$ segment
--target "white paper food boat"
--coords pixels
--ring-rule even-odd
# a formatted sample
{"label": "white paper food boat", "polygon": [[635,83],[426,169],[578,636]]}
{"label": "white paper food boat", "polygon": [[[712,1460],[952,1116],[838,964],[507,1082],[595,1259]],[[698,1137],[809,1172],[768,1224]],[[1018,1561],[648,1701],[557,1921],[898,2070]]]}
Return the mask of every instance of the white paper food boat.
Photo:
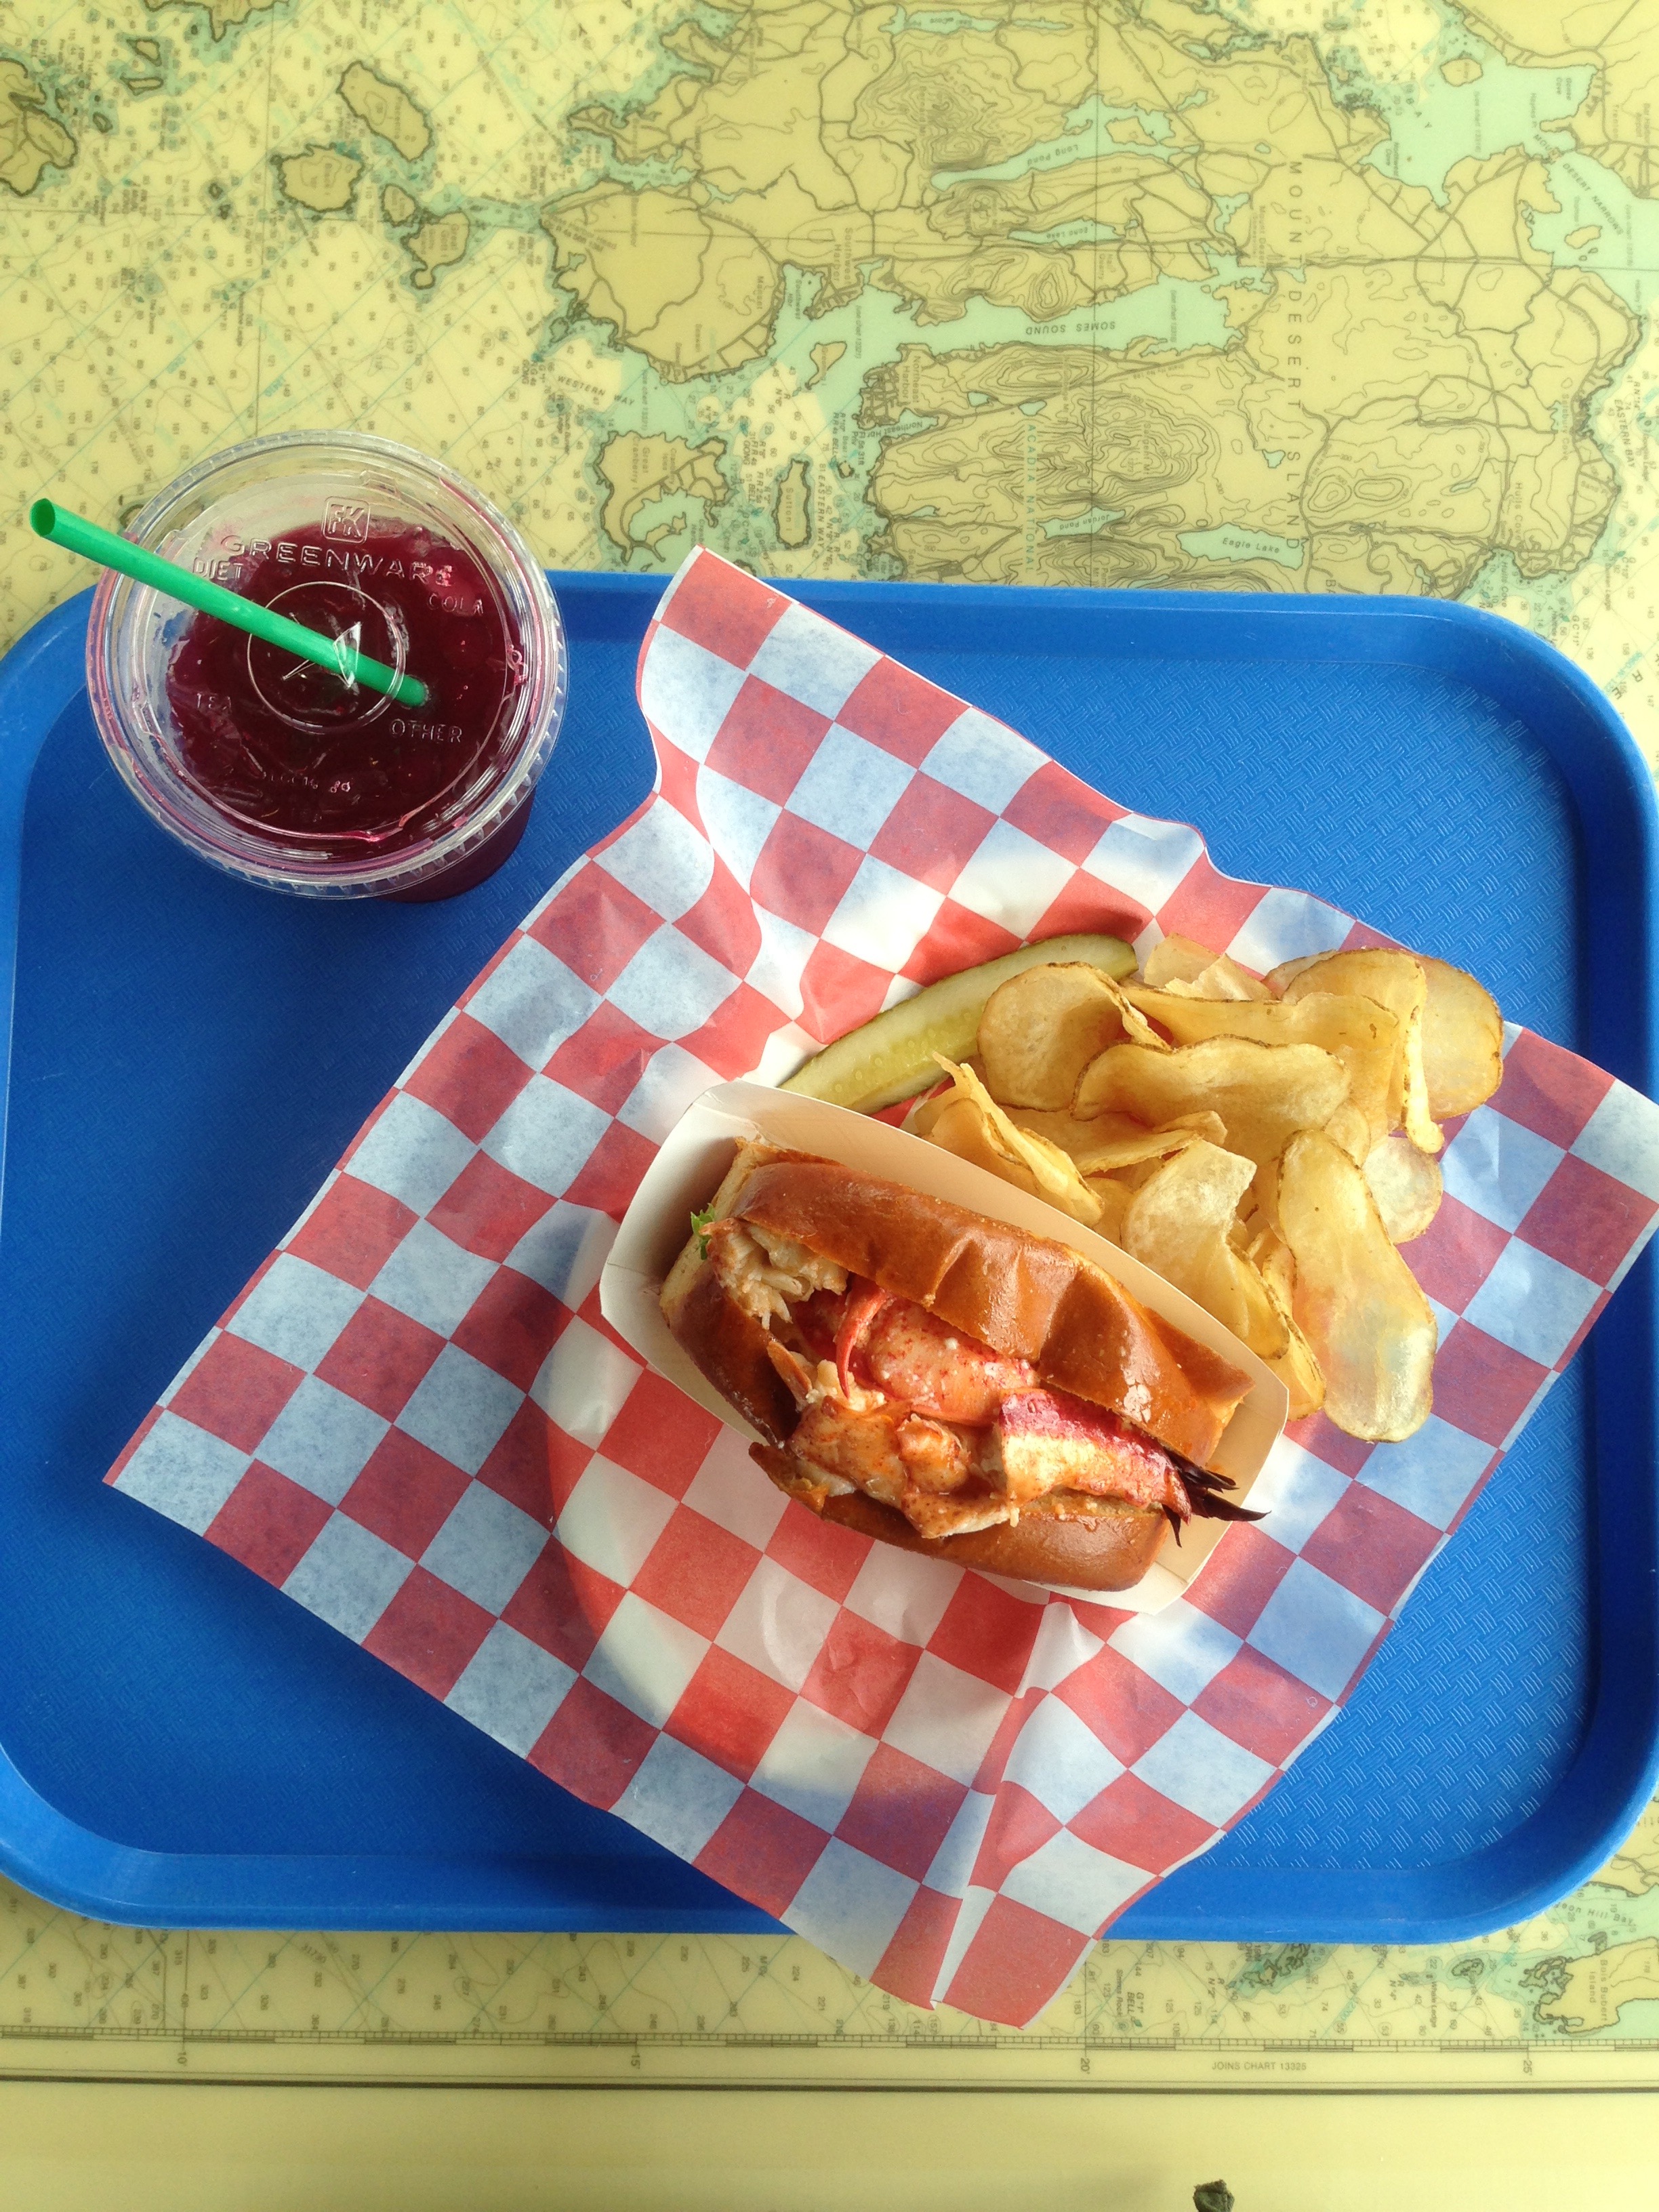
{"label": "white paper food boat", "polygon": [[[1251,1388],[1230,1421],[1212,1464],[1237,1483],[1229,1498],[1243,1503],[1284,1427],[1288,1412],[1287,1391],[1263,1362],[1196,1304],[1115,1245],[1046,1204],[919,1137],[847,1109],[750,1081],[714,1086],[695,1102],[667,1138],[628,1209],[599,1283],[601,1310],[609,1324],[655,1370],[736,1432],[754,1442],[758,1435],[712,1386],[668,1331],[657,1299],[661,1282],[687,1239],[690,1212],[706,1202],[728,1168],[735,1143],[755,1135],[787,1148],[817,1154],[1060,1242],[1089,1259],[1152,1311],[1236,1364],[1250,1377]],[[1177,1542],[1168,1530],[1149,1572],[1132,1589],[1107,1594],[1042,1586],[1116,1608],[1153,1613],[1185,1593],[1213,1552],[1228,1524],[1194,1517]],[[960,1571],[919,1554],[910,1563],[921,1572]]]}

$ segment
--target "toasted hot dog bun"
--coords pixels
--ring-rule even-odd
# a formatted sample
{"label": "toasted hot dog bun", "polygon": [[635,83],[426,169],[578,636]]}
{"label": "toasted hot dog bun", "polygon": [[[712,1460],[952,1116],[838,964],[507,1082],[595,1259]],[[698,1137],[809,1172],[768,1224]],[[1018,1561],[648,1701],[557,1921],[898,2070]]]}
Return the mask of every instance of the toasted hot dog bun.
{"label": "toasted hot dog bun", "polygon": [[[710,1221],[730,1218],[784,1239],[926,1310],[995,1352],[1030,1361],[1042,1382],[1111,1410],[1197,1467],[1208,1463],[1249,1381],[1229,1363],[1143,1308],[1122,1286],[1067,1246],[832,1162],[752,1142],[742,1146],[706,1212]],[[859,1491],[838,1492],[820,1470],[787,1449],[800,1412],[772,1356],[769,1329],[729,1297],[694,1233],[664,1285],[661,1306],[672,1332],[711,1382],[763,1438],[751,1455],[780,1488],[826,1519],[904,1548],[1012,1577],[1106,1592],[1132,1587],[1150,1567],[1165,1527],[1161,1511],[1109,1499],[1030,1502],[1015,1522],[933,1539],[919,1534],[902,1514]]]}
{"label": "toasted hot dog bun", "polygon": [[[713,1202],[713,1218],[731,1217],[785,1237],[917,1304],[999,1353],[1030,1361],[1042,1382],[1115,1412],[1199,1467],[1208,1465],[1249,1381],[1237,1368],[1146,1310],[1117,1282],[1066,1246],[836,1163],[757,1146],[744,1147]],[[739,1331],[702,1285],[711,1279],[693,1237],[664,1286],[663,1310],[671,1328],[707,1376],[735,1406],[778,1409],[779,1419],[746,1417],[769,1443],[785,1443],[796,1419],[794,1405],[772,1370],[761,1324]]]}
{"label": "toasted hot dog bun", "polygon": [[[767,1329],[727,1296],[708,1264],[703,1236],[695,1232],[687,1241],[664,1283],[659,1301],[672,1333],[689,1352],[699,1368],[750,1425],[773,1443],[782,1443],[796,1425],[797,1407],[767,1354]],[[732,1164],[702,1213],[711,1222],[729,1216],[752,1170],[763,1164],[806,1162],[814,1157],[790,1152],[754,1139],[738,1146]]]}
{"label": "toasted hot dog bun", "polygon": [[1033,1582],[1109,1594],[1134,1586],[1152,1566],[1164,1531],[1164,1516],[1153,1510],[1103,1499],[1087,1518],[1061,1518],[1026,1509],[1018,1522],[936,1539],[925,1538],[897,1511],[859,1491],[831,1495],[809,1465],[774,1447],[750,1446],[750,1455],[778,1487],[828,1522],[952,1565]]}

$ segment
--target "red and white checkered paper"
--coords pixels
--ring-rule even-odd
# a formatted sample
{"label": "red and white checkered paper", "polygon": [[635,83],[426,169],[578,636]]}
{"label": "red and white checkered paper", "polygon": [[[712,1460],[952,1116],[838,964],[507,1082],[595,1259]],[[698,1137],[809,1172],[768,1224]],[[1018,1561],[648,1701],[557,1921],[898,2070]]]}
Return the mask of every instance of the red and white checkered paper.
{"label": "red and white checkered paper", "polygon": [[1148,945],[1179,929],[1261,971],[1295,954],[1382,939],[1310,896],[1223,877],[1193,830],[1127,813],[997,722],[705,551],[669,587],[641,649],[638,690],[661,764],[656,793],[551,890],[437,1029],[308,1209],[155,1408],[109,1477],[119,1489],[201,1533],[591,1804],[610,1809],[902,1998],[1024,2024],[1065,1984],[1091,1937],[1250,1809],[1351,1691],[1413,1585],[1577,1345],[1653,1227],[1659,1195],[1659,1109],[1535,1035],[1512,1030],[1500,1092],[1449,1133],[1443,1210],[1408,1255],[1442,1320],[1433,1418],[1409,1443],[1370,1448],[1313,1418],[1282,1442],[1257,1491],[1271,1517],[1231,1529],[1192,1593],[1153,1616],[1060,1599],[875,1546],[783,1500],[731,1434],[641,1364],[601,1320],[594,1288],[617,1224],[657,1146],[695,1095],[720,1079],[776,1073],[920,983],[1060,931],[1103,929]]}

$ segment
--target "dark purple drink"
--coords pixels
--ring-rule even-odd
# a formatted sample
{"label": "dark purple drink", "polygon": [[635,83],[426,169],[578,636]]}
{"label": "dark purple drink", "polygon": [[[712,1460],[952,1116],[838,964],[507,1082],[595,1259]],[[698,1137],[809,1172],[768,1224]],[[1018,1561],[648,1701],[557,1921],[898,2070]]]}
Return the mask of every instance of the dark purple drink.
{"label": "dark purple drink", "polygon": [[202,614],[193,617],[168,666],[166,682],[186,773],[214,805],[255,833],[313,846],[321,859],[394,853],[429,836],[489,764],[505,727],[515,682],[509,641],[489,581],[469,556],[419,530],[343,544],[310,526],[252,548],[237,562],[236,591],[327,636],[349,635],[363,653],[418,676],[429,690],[425,706],[410,709]]}
{"label": "dark purple drink", "polygon": [[160,589],[111,570],[98,586],[88,630],[88,688],[100,733],[115,769],[150,817],[205,860],[252,884],[307,896],[418,899],[445,896],[481,880],[512,851],[558,736],[566,698],[568,660],[556,605],[538,558],[507,518],[442,462],[359,433],[296,431],[255,440],[207,459],[152,500],[128,526],[134,542],[419,681],[427,696],[415,709],[180,605]]}

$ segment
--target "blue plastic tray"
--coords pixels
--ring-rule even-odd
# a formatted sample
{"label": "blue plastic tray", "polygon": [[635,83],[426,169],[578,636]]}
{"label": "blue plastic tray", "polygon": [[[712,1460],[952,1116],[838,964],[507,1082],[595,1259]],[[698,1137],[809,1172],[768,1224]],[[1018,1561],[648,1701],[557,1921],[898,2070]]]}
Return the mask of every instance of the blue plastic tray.
{"label": "blue plastic tray", "polygon": [[[295,1215],[434,1021],[551,879],[646,793],[651,766],[632,680],[655,579],[556,576],[574,655],[569,720],[521,849],[489,885],[446,905],[318,904],[249,890],[196,862],[148,823],[103,761],[81,683],[86,598],[51,615],[0,665],[0,988],[17,957],[0,1279],[0,1869],[39,1893],[82,1911],[145,1924],[750,1929],[771,1924],[631,1829],[578,1802],[210,1546],[102,1486],[104,1472],[159,1390]],[[1605,700],[1560,657],[1514,628],[1451,604],[842,585],[796,588],[809,603],[1016,726],[1122,803],[1198,823],[1223,869],[1306,888],[1486,977],[1509,1014],[1654,1090],[1655,805],[1646,769]],[[1584,1879],[1642,1807],[1656,1767],[1655,1292],[1650,1258],[1639,1266],[1420,1590],[1346,1712],[1235,1834],[1134,1908],[1123,1933],[1322,1941],[1445,1941],[1519,1919]]]}

